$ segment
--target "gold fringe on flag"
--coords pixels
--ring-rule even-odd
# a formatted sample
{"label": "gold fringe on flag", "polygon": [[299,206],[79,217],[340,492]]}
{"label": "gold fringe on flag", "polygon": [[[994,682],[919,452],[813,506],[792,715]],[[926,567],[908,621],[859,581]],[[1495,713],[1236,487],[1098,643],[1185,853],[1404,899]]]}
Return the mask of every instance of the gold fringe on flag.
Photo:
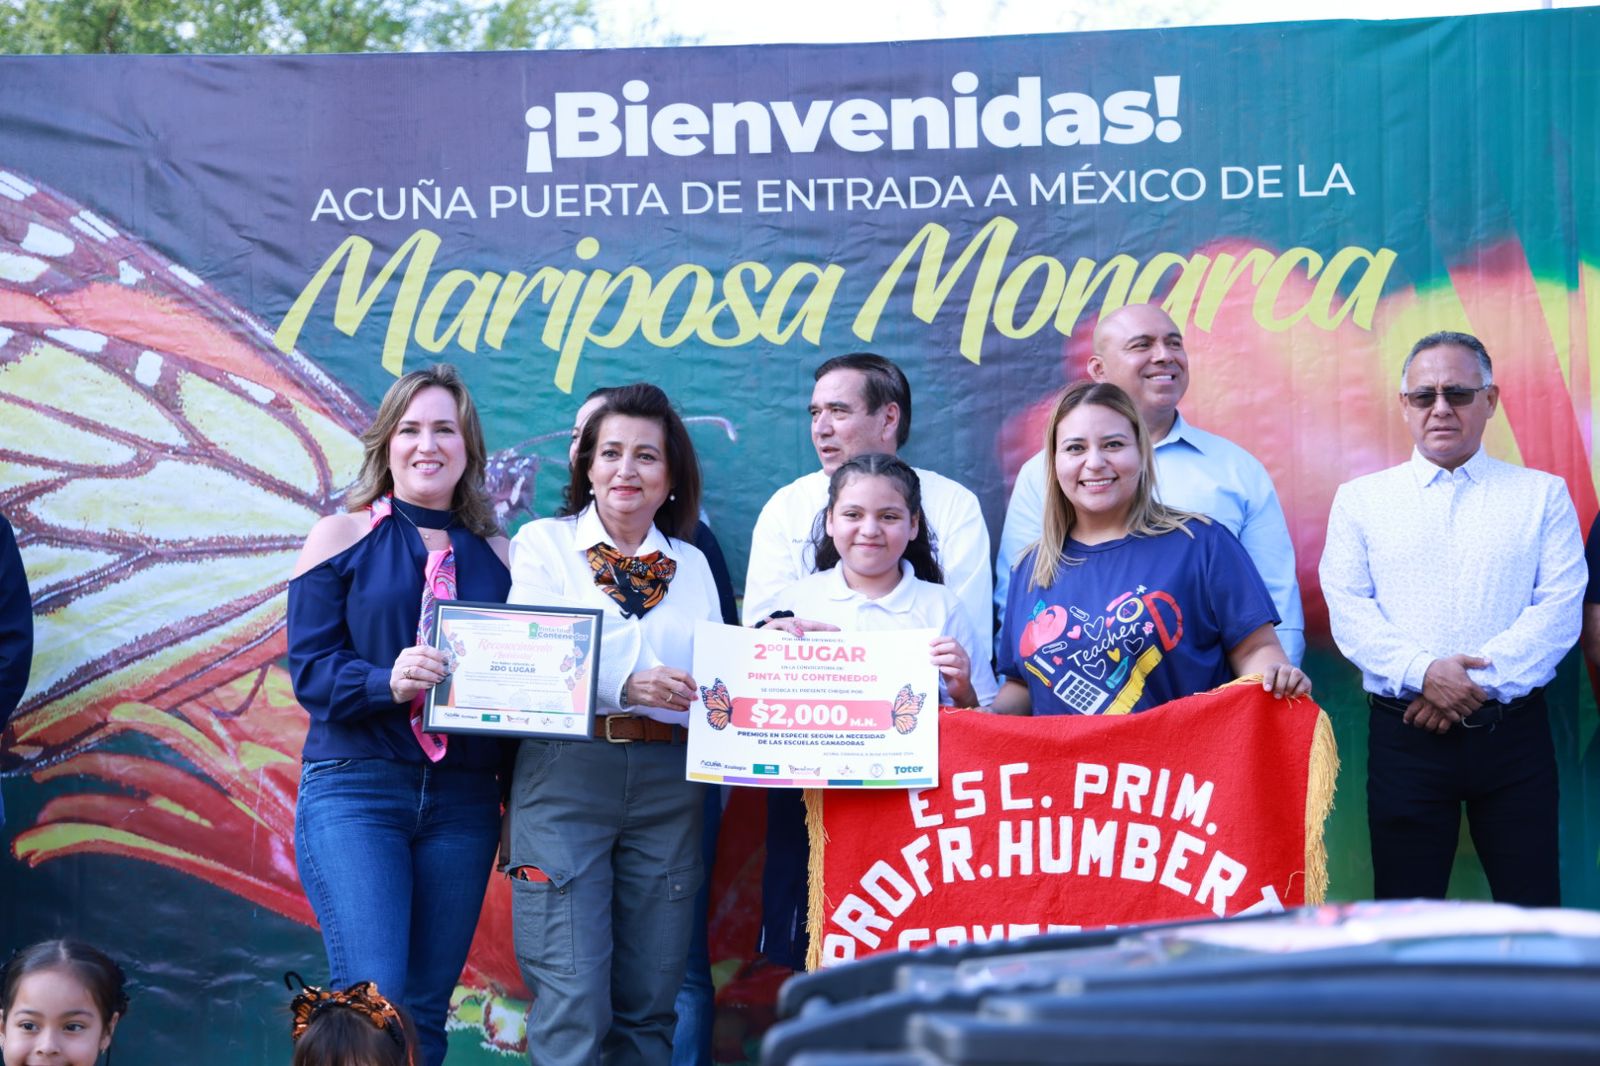
{"label": "gold fringe on flag", "polygon": [[1325,902],[1329,879],[1326,842],[1324,832],[1326,820],[1332,808],[1340,762],[1330,718],[1325,711],[1319,711],[1307,769],[1305,824],[1305,901],[1309,906]]}
{"label": "gold fringe on flag", "polygon": [[[1305,822],[1305,903],[1310,906],[1325,902],[1329,879],[1326,842],[1324,833],[1326,820],[1331,811],[1340,763],[1331,722],[1326,712],[1319,709],[1307,768]],[[1259,673],[1240,677],[1219,686],[1217,690],[1240,685],[1260,685],[1263,679]]]}
{"label": "gold fringe on flag", "polygon": [[815,971],[820,967],[822,955],[822,934],[826,904],[823,887],[824,856],[827,839],[823,821],[825,794],[824,789],[804,789],[806,824],[809,841],[807,920],[808,944],[805,963],[807,971]]}

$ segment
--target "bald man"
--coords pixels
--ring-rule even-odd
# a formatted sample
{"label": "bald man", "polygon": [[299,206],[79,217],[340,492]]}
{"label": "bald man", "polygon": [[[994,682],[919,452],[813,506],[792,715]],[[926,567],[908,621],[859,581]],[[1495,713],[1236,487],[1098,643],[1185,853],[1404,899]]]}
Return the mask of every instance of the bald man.
{"label": "bald man", "polygon": [[[1157,304],[1134,304],[1104,315],[1096,327],[1088,370],[1094,380],[1116,384],[1129,394],[1149,429],[1155,456],[1158,498],[1168,506],[1203,514],[1229,529],[1241,541],[1266,584],[1280,619],[1276,632],[1291,663],[1299,666],[1304,652],[1304,617],[1295,570],[1293,548],[1280,502],[1268,472],[1254,456],[1231,441],[1191,425],[1177,411],[1189,381],[1188,357],[1180,329]],[[1013,565],[1041,534],[1044,486],[1048,468],[1042,451],[1031,457],[1019,471],[1005,518],[996,567],[995,601],[1003,617]]]}

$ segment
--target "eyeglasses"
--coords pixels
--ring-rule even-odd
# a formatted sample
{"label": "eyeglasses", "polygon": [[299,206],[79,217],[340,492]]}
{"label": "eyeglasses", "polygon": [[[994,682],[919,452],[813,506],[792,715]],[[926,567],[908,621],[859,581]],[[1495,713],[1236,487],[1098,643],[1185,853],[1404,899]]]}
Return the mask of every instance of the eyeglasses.
{"label": "eyeglasses", "polygon": [[1432,408],[1441,394],[1451,408],[1460,408],[1472,403],[1477,393],[1484,391],[1492,386],[1486,385],[1474,388],[1453,386],[1442,389],[1425,388],[1402,394],[1413,408],[1422,409]]}

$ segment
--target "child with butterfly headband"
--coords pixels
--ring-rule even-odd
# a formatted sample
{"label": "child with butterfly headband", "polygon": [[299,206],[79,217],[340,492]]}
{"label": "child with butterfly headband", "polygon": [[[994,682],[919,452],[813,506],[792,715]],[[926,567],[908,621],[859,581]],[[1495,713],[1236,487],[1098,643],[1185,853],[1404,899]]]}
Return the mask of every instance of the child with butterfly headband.
{"label": "child with butterfly headband", "polygon": [[[828,504],[816,519],[813,535],[817,571],[790,586],[777,600],[786,610],[757,624],[803,637],[807,631],[930,629],[940,634],[930,642],[929,656],[940,675],[940,704],[967,707],[985,706],[993,701],[998,687],[988,662],[987,641],[978,640],[956,594],[944,585],[930,529],[922,511],[920,482],[915,471],[901,459],[887,454],[864,454],[841,464],[830,478]],[[767,865],[763,873],[763,916],[761,949],[769,961],[799,969],[805,962],[808,847],[800,790],[772,789],[768,791]],[[894,726],[902,735],[916,728],[919,713],[935,714],[906,686],[893,701]]]}
{"label": "child with butterfly headband", "polygon": [[298,985],[300,990],[291,1003],[291,1035],[294,1042],[292,1066],[416,1066],[416,1034],[408,1015],[378,991],[371,981],[356,982],[340,992],[306,985],[298,973],[285,974],[285,984],[292,990]]}

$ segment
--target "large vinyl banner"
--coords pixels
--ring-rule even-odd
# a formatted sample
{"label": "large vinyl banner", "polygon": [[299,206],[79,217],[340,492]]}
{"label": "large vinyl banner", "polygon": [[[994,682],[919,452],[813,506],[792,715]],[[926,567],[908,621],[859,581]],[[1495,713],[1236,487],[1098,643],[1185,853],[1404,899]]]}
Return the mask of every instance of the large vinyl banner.
{"label": "large vinyl banner", "polygon": [[[1592,424],[1600,387],[1600,10],[1388,23],[1338,22],[871,45],[501,54],[251,58],[85,57],[0,59],[0,510],[16,525],[34,596],[38,646],[30,687],[0,746],[6,816],[0,865],[0,949],[63,931],[84,935],[130,961],[137,984],[117,1063],[270,1063],[287,1058],[282,970],[325,978],[319,939],[294,873],[292,817],[304,720],[283,671],[285,584],[302,537],[319,515],[337,510],[361,456],[358,436],[394,375],[442,359],[458,364],[486,415],[492,493],[508,530],[557,508],[572,412],[589,389],[644,379],[662,383],[689,418],[708,484],[706,511],[740,581],[755,514],[774,489],[816,466],[805,410],[814,366],[830,355],[873,349],[905,367],[916,393],[908,457],[971,486],[997,539],[1013,472],[1039,445],[1043,404],[1081,371],[1096,317],[1130,301],[1161,300],[1184,329],[1193,373],[1183,416],[1248,447],[1271,471],[1291,525],[1312,647],[1306,660],[1344,759],[1327,845],[1332,899],[1371,891],[1364,818],[1365,716],[1357,676],[1332,650],[1316,574],[1331,496],[1340,482],[1399,461],[1411,448],[1395,399],[1400,358],[1425,331],[1465,328],[1486,340],[1504,399],[1486,439],[1491,453],[1565,477],[1585,528],[1596,514]],[[1576,654],[1549,691],[1562,776],[1564,892],[1569,904],[1600,906],[1594,707]],[[521,1007],[502,886],[495,887],[458,1000],[455,1061],[500,1061],[519,1046]],[[753,942],[749,896],[715,907],[712,952],[723,995]],[[747,868],[760,833],[735,819],[723,842]],[[1484,881],[1468,857],[1456,890],[1481,895]]]}

